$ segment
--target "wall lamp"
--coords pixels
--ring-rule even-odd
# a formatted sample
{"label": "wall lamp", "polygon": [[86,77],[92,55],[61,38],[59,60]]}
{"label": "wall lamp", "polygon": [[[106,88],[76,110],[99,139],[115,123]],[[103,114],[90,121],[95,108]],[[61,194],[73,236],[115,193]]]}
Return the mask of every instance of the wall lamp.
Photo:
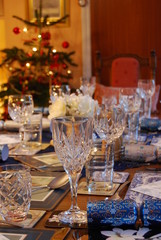
{"label": "wall lamp", "polygon": [[85,7],[87,5],[88,1],[86,0],[78,0],[78,3],[80,7]]}

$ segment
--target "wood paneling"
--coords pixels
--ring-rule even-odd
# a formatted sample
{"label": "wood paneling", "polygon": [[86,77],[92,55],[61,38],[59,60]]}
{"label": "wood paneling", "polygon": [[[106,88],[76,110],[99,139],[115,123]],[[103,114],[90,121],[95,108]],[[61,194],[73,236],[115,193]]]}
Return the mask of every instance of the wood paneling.
{"label": "wood paneling", "polygon": [[[91,0],[91,29],[92,51],[92,70],[94,75],[94,70],[93,66],[94,62],[94,55],[97,50],[101,51],[103,57],[106,56],[111,56],[115,54],[122,53],[134,53],[139,55],[145,57],[149,56],[151,50],[154,49],[156,50],[157,58],[157,63],[156,82],[161,85],[161,17],[161,0],[95,0]],[[108,86],[109,80],[109,73],[104,69],[102,73],[102,78],[101,82]]]}

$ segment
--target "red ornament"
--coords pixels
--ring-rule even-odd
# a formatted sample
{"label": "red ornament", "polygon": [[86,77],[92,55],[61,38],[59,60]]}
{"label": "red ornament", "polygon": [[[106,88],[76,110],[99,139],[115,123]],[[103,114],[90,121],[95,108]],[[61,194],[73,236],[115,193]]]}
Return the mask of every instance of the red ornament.
{"label": "red ornament", "polygon": [[15,34],[19,34],[21,31],[19,27],[15,27],[13,30],[13,31]]}
{"label": "red ornament", "polygon": [[42,40],[50,40],[51,36],[50,32],[42,32],[41,37],[42,35]]}
{"label": "red ornament", "polygon": [[62,44],[63,49],[64,48],[68,48],[69,47],[69,43],[66,41],[65,40]]}
{"label": "red ornament", "polygon": [[66,69],[67,67],[67,66],[64,62],[62,65],[63,69]]}
{"label": "red ornament", "polygon": [[53,59],[56,61],[58,61],[59,57],[59,54],[54,54]]}

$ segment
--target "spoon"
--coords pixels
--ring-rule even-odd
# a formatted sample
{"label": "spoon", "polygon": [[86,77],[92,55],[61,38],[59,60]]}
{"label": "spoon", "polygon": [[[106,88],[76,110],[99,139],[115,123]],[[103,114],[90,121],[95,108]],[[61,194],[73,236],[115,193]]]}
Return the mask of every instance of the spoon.
{"label": "spoon", "polygon": [[32,188],[32,192],[38,190],[45,188],[52,189],[56,189],[61,187],[68,183],[69,181],[68,175],[66,173],[62,173],[62,174],[56,177],[47,185],[40,186],[36,186]]}

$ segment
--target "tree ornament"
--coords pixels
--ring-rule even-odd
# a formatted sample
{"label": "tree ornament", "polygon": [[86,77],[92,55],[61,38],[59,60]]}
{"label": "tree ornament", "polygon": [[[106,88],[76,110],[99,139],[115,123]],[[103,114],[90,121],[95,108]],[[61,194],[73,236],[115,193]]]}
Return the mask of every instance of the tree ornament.
{"label": "tree ornament", "polygon": [[63,69],[66,69],[67,67],[67,66],[64,62],[62,65]]}
{"label": "tree ornament", "polygon": [[48,32],[42,32],[41,34],[42,40],[50,40],[51,39],[51,35],[50,32],[46,31]]}
{"label": "tree ornament", "polygon": [[53,58],[56,62],[59,58],[59,54],[54,54]]}
{"label": "tree ornament", "polygon": [[15,34],[19,34],[21,31],[19,27],[15,27],[14,29],[13,27],[13,31]]}
{"label": "tree ornament", "polygon": [[69,47],[69,43],[66,41],[65,40],[62,44],[63,49],[64,48],[68,48]]}

